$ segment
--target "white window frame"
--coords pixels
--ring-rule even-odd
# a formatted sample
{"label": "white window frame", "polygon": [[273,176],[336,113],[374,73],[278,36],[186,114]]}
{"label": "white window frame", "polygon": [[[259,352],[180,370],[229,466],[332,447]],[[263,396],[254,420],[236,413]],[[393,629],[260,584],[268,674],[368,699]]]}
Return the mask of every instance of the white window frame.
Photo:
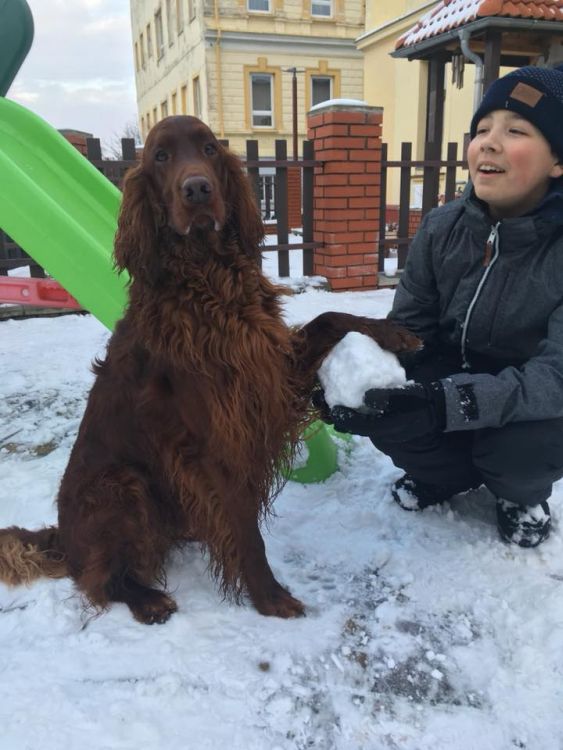
{"label": "white window frame", "polygon": [[258,2],[267,2],[267,9],[261,8],[253,8],[251,7],[253,0],[247,0],[247,8],[248,12],[255,13],[271,13],[271,4],[272,0],[258,0]]}
{"label": "white window frame", "polygon": [[324,18],[331,18],[333,15],[333,0],[311,0],[311,15],[315,17]]}
{"label": "white window frame", "polygon": [[[251,128],[256,129],[267,128],[272,129],[275,123],[274,116],[274,94],[275,78],[273,73],[268,73],[256,71],[250,73],[250,96],[251,118]],[[269,78],[270,82],[270,110],[254,110],[253,81],[255,77]],[[255,124],[254,117],[262,117],[264,116],[269,116],[271,121],[269,125],[261,124]]]}
{"label": "white window frame", "polygon": [[312,74],[310,79],[311,83],[310,98],[311,106],[316,106],[314,105],[321,102],[315,102],[314,97],[314,82],[319,79],[328,80],[330,84],[330,93],[328,99],[322,101],[328,101],[334,97],[334,76],[329,75],[325,74]]}

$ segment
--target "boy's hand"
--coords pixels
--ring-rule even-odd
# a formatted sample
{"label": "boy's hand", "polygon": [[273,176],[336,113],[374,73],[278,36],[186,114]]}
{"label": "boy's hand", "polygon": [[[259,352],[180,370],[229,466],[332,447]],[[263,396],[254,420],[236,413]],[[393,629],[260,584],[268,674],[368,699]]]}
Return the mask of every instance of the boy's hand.
{"label": "boy's hand", "polygon": [[395,442],[407,441],[424,435],[443,431],[446,423],[445,395],[441,382],[437,381],[427,385],[412,383],[400,388],[370,389],[364,395],[364,405],[356,409],[338,405],[329,410],[328,415],[336,430]]}

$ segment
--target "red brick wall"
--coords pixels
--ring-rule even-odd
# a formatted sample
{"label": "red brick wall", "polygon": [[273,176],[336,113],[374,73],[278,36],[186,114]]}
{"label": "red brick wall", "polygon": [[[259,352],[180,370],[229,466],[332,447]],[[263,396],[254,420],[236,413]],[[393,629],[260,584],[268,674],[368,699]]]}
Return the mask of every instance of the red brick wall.
{"label": "red brick wall", "polygon": [[67,141],[69,141],[82,155],[87,156],[87,138],[92,136],[91,134],[78,131],[66,130],[62,130],[60,131]]}
{"label": "red brick wall", "polygon": [[288,167],[288,220],[289,228],[302,227],[301,205],[302,207],[301,188],[301,167]]}
{"label": "red brick wall", "polygon": [[[422,213],[421,209],[411,208],[409,212],[408,231],[408,236],[413,237],[420,225],[422,218]],[[388,205],[386,208],[386,224],[394,224],[398,225],[399,219],[399,206]]]}
{"label": "red brick wall", "polygon": [[308,138],[314,142],[316,160],[324,161],[324,167],[315,170],[314,240],[324,244],[315,250],[314,274],[326,276],[333,290],[374,289],[378,284],[378,255],[377,251],[381,174],[381,135],[382,109],[362,104],[344,104],[333,103],[322,109],[317,108],[308,115]]}

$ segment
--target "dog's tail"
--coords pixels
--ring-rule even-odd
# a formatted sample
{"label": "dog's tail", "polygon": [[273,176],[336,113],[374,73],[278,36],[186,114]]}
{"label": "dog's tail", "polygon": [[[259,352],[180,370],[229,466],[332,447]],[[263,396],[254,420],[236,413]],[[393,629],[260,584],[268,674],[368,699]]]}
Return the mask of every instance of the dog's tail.
{"label": "dog's tail", "polygon": [[57,527],[49,527],[36,531],[30,531],[17,527],[10,527],[5,529],[0,529],[0,581],[12,586],[23,584],[28,584],[41,577],[60,578],[68,575],[66,559],[59,540],[59,533]]}

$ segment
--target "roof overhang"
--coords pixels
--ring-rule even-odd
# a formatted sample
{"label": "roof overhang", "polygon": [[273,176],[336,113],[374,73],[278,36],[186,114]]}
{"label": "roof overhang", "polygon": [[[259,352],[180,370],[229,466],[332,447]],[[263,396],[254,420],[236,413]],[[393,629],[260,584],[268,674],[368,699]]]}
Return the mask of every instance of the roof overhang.
{"label": "roof overhang", "polygon": [[454,41],[458,39],[460,30],[467,31],[473,37],[489,30],[516,32],[531,32],[549,35],[563,35],[563,22],[487,16],[466,24],[461,25],[446,32],[430,37],[412,45],[399,48],[389,54],[394,58],[406,58],[410,60],[430,58],[438,51],[447,51],[448,46]]}

